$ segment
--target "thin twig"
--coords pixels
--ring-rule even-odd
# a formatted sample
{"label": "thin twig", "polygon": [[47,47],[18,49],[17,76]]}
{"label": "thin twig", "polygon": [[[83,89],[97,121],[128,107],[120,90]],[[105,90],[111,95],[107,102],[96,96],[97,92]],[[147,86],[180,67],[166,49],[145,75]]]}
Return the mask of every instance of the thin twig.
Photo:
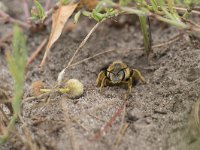
{"label": "thin twig", "polygon": [[[68,68],[73,67],[82,63],[89,60],[99,56],[101,55],[105,55],[107,53],[113,52],[118,50],[120,49],[112,48],[106,51],[102,52],[101,52],[90,57],[84,59],[72,64],[69,66],[68,67]],[[153,48],[157,48],[165,46],[175,42],[180,39],[180,38],[183,34],[184,33],[179,33],[181,34],[178,34],[174,36],[168,40],[160,43],[161,44],[156,44],[151,47]],[[130,49],[124,50],[123,48],[123,52],[128,52],[132,51],[143,50],[144,48],[145,47],[141,47],[137,48]]]}
{"label": "thin twig", "polygon": [[49,19],[49,17],[53,12],[54,11],[59,8],[59,3],[56,3],[53,7],[45,11],[46,18],[44,22],[45,22],[46,25],[50,23],[52,20],[51,16]]}
{"label": "thin twig", "polygon": [[29,10],[28,0],[22,0],[22,2],[24,13],[26,19],[30,18],[30,11],[29,13],[30,8]]}
{"label": "thin twig", "polygon": [[65,74],[66,69],[71,65],[75,57],[83,46],[84,46],[87,41],[91,35],[99,25],[99,24],[103,22],[102,20],[101,22],[99,22],[96,24],[95,25],[90,31],[84,39],[76,50],[74,54],[71,58],[66,67],[59,73],[57,81],[58,81],[58,85],[60,85],[61,82],[64,74]]}
{"label": "thin twig", "polygon": [[[175,8],[177,10],[183,11],[187,11],[187,8],[177,7],[172,7]],[[194,10],[193,10],[190,12],[198,15],[200,15],[200,11]]]}
{"label": "thin twig", "polygon": [[173,43],[180,39],[183,34],[184,33],[180,33],[174,36],[168,40],[160,43],[161,44],[156,44],[151,47],[153,48],[157,48],[165,46]]}
{"label": "thin twig", "polygon": [[184,21],[188,23],[197,28],[200,28],[200,25],[196,23],[191,20],[183,19]]}
{"label": "thin twig", "polygon": [[37,48],[32,54],[29,59],[27,63],[27,66],[31,64],[40,52],[47,42],[47,38],[45,38],[39,46],[38,48],[37,46]]}
{"label": "thin twig", "polygon": [[10,23],[16,24],[24,28],[29,29],[31,28],[31,25],[22,21],[12,18],[11,16],[0,10],[0,17],[3,17],[4,21]]}
{"label": "thin twig", "polygon": [[115,139],[114,145],[115,149],[116,150],[118,149],[120,143],[125,131],[124,132],[124,128],[125,128],[127,123],[125,121],[126,109],[126,105],[124,105],[124,108],[122,116],[121,123],[120,127],[116,136]]}
{"label": "thin twig", "polygon": [[101,22],[99,22],[96,24],[95,25],[90,31],[86,37],[84,39],[76,50],[74,54],[68,63],[67,67],[65,68],[68,68],[72,63],[75,57],[80,50],[85,44],[91,35],[99,25]]}
{"label": "thin twig", "polygon": [[52,93],[50,92],[42,94],[38,96],[36,96],[28,97],[22,100],[22,103],[29,102],[29,103],[34,100],[40,99],[44,99],[43,98],[48,96]]}
{"label": "thin twig", "polygon": [[123,111],[124,109],[124,105],[128,104],[127,103],[127,101],[125,101],[123,105],[123,106],[122,106],[118,109],[117,110],[114,114],[110,119],[110,120],[103,125],[100,129],[99,132],[98,132],[94,135],[93,136],[91,140],[96,140],[100,138],[102,134],[103,133],[110,127],[111,127],[114,122],[119,115],[120,117],[120,115]]}
{"label": "thin twig", "polygon": [[113,48],[110,49],[106,51],[102,52],[101,52],[90,57],[84,59],[75,63],[71,64],[68,68],[73,67],[82,63],[89,60],[104,54],[109,53],[117,50]]}
{"label": "thin twig", "polygon": [[45,9],[46,11],[50,9],[52,0],[46,0],[45,5]]}

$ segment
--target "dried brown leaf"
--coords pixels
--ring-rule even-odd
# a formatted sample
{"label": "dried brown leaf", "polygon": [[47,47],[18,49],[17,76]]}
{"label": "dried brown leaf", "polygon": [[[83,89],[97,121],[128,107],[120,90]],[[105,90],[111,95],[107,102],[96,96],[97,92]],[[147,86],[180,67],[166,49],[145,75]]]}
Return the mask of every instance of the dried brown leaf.
{"label": "dried brown leaf", "polygon": [[73,4],[65,5],[60,5],[58,9],[53,13],[52,18],[52,27],[50,36],[46,49],[43,59],[40,65],[41,66],[43,66],[45,62],[48,52],[52,45],[57,41],[61,34],[65,24],[70,16],[71,16],[77,6],[77,3]]}

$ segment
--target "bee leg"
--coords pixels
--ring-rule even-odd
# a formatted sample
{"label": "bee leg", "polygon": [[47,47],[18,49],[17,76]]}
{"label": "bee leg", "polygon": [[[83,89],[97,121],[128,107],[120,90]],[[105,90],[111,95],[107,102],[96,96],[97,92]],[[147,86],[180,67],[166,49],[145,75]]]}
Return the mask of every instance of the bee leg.
{"label": "bee leg", "polygon": [[127,82],[126,81],[128,88],[128,89],[126,93],[124,98],[125,98],[126,101],[129,97],[131,93],[132,89],[132,80],[133,80],[131,76]]}
{"label": "bee leg", "polygon": [[129,78],[127,85],[128,83],[128,93],[126,94],[130,95],[132,90],[132,81],[133,83],[132,79],[133,80],[131,76],[130,79]]}
{"label": "bee leg", "polygon": [[142,83],[146,83],[145,79],[140,72],[141,71],[136,70],[138,69],[133,69],[133,72],[132,77],[136,79],[136,80],[140,80]]}
{"label": "bee leg", "polygon": [[103,81],[104,78],[106,77],[105,72],[106,71],[101,71],[98,75],[96,82],[96,86],[99,87],[101,87],[101,85]]}
{"label": "bee leg", "polygon": [[100,92],[102,92],[102,89],[105,85],[106,87],[106,78],[105,76],[102,80],[100,88]]}

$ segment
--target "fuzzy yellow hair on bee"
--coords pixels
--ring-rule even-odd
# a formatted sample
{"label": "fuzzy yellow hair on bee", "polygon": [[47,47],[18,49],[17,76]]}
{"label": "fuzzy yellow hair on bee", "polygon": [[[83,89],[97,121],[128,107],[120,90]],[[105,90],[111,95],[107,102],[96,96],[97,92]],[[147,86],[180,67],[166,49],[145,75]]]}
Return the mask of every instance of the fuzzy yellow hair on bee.
{"label": "fuzzy yellow hair on bee", "polygon": [[145,79],[144,78],[141,74],[137,69],[130,69],[126,64],[119,60],[117,61],[115,61],[111,64],[105,69],[99,72],[96,82],[96,84],[99,88],[100,86],[100,91],[102,91],[102,88],[105,86],[112,85],[123,84],[127,84],[128,86],[128,92],[130,95],[133,83],[138,83],[136,82],[140,81],[144,83],[145,83]]}

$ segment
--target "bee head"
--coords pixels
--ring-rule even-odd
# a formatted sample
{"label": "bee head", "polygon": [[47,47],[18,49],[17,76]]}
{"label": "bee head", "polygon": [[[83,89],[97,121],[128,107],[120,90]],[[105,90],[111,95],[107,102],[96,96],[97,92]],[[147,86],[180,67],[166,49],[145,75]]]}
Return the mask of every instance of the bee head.
{"label": "bee head", "polygon": [[125,70],[127,67],[127,65],[126,65],[120,61],[115,61],[117,62],[113,62],[107,69],[107,74],[106,74],[107,76],[113,84],[115,84],[119,83],[124,80],[125,76]]}

